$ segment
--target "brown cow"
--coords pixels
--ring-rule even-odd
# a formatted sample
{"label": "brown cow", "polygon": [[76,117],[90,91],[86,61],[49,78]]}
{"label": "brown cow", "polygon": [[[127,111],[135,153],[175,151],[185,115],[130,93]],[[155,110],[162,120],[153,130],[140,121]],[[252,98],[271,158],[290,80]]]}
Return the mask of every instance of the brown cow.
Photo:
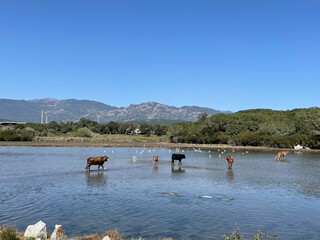
{"label": "brown cow", "polygon": [[153,156],[153,161],[154,165],[158,165],[159,161],[159,156]]}
{"label": "brown cow", "polygon": [[90,166],[93,165],[98,165],[98,171],[101,165],[104,170],[104,168],[103,163],[107,161],[109,157],[107,156],[98,156],[96,157],[91,157],[87,158],[87,161],[86,170],[90,171]]}
{"label": "brown cow", "polygon": [[234,158],[230,155],[229,154],[226,158],[226,159],[228,163],[228,167],[231,171],[233,163],[234,162]]}
{"label": "brown cow", "polygon": [[289,153],[288,151],[278,151],[280,152],[276,152],[274,156],[275,160],[280,160],[281,156],[284,160],[286,157]]}

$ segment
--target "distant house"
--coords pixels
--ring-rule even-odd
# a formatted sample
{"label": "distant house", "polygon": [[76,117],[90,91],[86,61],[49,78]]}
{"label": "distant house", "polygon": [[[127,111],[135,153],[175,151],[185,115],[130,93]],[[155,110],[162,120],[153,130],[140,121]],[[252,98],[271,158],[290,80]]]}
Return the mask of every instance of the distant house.
{"label": "distant house", "polygon": [[138,128],[134,130],[134,133],[137,134],[141,134],[141,132],[139,128]]}

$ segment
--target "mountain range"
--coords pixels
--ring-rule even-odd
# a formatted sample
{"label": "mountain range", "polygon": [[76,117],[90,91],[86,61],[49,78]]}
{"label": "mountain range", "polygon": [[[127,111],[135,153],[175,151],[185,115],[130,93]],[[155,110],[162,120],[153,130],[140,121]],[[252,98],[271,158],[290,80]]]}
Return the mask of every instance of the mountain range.
{"label": "mountain range", "polygon": [[0,119],[4,119],[13,121],[36,122],[43,122],[43,123],[52,121],[61,122],[73,121],[75,122],[84,117],[99,122],[108,122],[112,121],[119,122],[137,122],[141,121],[150,122],[169,123],[177,121],[196,121],[199,114],[205,113],[209,116],[221,113],[231,113],[228,111],[221,111],[209,108],[194,106],[175,107],[155,102],[149,102],[138,104],[132,104],[127,107],[118,107],[112,106],[96,101],[71,99],[61,100],[49,98],[43,98],[45,99],[22,100],[0,99]]}

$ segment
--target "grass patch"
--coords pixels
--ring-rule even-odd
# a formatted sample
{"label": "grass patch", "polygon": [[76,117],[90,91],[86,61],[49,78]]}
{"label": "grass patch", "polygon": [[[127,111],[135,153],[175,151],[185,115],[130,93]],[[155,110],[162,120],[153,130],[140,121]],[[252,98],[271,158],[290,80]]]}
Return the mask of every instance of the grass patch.
{"label": "grass patch", "polygon": [[146,142],[150,141],[155,142],[168,142],[167,137],[165,136],[160,136],[152,135],[148,136],[142,135],[134,135],[116,134],[108,134],[106,135],[93,135],[93,139],[94,138],[109,140],[113,140],[123,142],[121,141],[134,142]]}
{"label": "grass patch", "polygon": [[33,140],[40,142],[85,142],[119,144],[126,144],[143,143],[147,144],[148,143],[168,143],[168,139],[164,136],[160,136],[152,135],[148,136],[140,135],[135,135],[113,134],[107,134],[105,135],[93,134],[89,137],[84,137],[76,136],[73,134],[66,134],[64,135],[55,136],[47,137],[37,137]]}
{"label": "grass patch", "polygon": [[[108,230],[102,234],[95,233],[93,234],[87,234],[79,236],[72,237],[70,238],[65,235],[61,238],[64,240],[102,240],[106,235],[112,240],[124,240],[126,239],[124,235],[120,233],[117,229],[112,229]],[[26,238],[22,232],[17,232],[15,228],[11,226],[0,226],[0,240],[35,240],[35,238]],[[253,237],[248,239],[256,240],[279,239],[278,234],[271,234],[266,232],[258,231]],[[238,228],[236,226],[234,230],[230,235],[224,235],[222,239],[225,240],[245,240],[246,238],[240,233]],[[169,237],[159,238],[159,239],[166,240],[176,240],[173,238]],[[139,240],[143,240],[144,238],[140,236]],[[129,239],[132,240],[134,239]]]}
{"label": "grass patch", "polygon": [[18,238],[16,229],[12,226],[0,226],[0,240],[19,240],[19,238]]}
{"label": "grass patch", "polygon": [[[275,239],[279,239],[277,234],[272,234],[265,232],[259,231],[250,239],[254,240],[258,240]],[[224,240],[245,240],[245,238],[239,231],[238,227],[236,226],[235,225],[234,231],[229,235],[224,235]]]}

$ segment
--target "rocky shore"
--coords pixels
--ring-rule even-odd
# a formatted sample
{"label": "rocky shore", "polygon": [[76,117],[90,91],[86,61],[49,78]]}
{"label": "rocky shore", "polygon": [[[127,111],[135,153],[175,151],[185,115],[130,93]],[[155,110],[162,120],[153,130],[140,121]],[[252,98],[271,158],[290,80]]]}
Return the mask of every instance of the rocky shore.
{"label": "rocky shore", "polygon": [[[18,231],[12,226],[6,226],[0,225],[0,239],[3,240],[123,240],[128,239],[116,229],[107,230],[103,233],[94,233],[74,236],[70,237],[65,234],[62,225],[58,224],[55,225],[52,233],[48,232],[47,225],[43,221],[39,220],[37,223],[30,225],[26,227],[25,231]],[[165,237],[163,238],[159,238],[159,240],[175,240],[170,237]],[[145,240],[141,237],[136,238],[130,238],[130,240]]]}
{"label": "rocky shore", "polygon": [[[55,225],[54,229],[50,237],[47,230],[46,224],[40,220],[36,223],[28,226],[24,232],[17,231],[14,227],[10,226],[4,226],[0,225],[0,239],[3,240],[123,240],[128,239],[121,233],[116,229],[108,230],[101,234],[95,233],[69,237],[65,235],[63,230],[62,225]],[[231,234],[221,236],[221,239],[226,240],[245,240],[244,236],[240,232],[236,226],[234,230]],[[268,239],[279,239],[278,234],[271,234],[267,232],[258,231],[251,239],[259,240]],[[170,237],[160,237],[159,240],[175,240],[174,238]],[[130,240],[144,240],[143,236],[136,238],[130,238]]]}

